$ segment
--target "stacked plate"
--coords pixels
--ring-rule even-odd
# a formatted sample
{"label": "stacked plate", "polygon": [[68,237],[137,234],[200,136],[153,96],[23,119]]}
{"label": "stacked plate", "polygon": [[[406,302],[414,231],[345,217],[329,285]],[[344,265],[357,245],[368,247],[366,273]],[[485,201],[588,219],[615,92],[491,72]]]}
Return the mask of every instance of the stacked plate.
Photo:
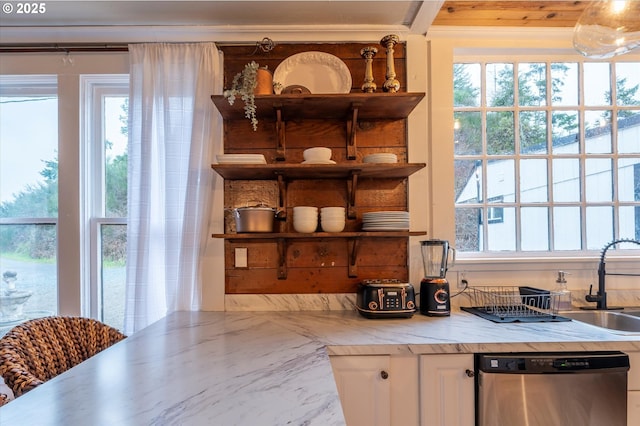
{"label": "stacked plate", "polygon": [[362,227],[363,231],[404,231],[409,230],[409,212],[403,211],[381,211],[377,212],[363,213]]}
{"label": "stacked plate", "polygon": [[375,154],[371,154],[364,157],[363,160],[364,163],[397,163],[397,155],[392,153],[377,153]]}
{"label": "stacked plate", "polygon": [[219,164],[266,164],[266,160],[263,154],[223,154],[221,155],[217,155],[216,157]]}

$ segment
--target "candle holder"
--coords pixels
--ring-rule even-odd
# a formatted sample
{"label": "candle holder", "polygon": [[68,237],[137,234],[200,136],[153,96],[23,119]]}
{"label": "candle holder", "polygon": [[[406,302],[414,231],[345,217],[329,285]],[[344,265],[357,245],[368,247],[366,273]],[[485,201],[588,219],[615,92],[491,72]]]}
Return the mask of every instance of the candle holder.
{"label": "candle holder", "polygon": [[386,48],[387,59],[386,66],[386,80],[383,85],[383,90],[387,92],[394,93],[398,92],[400,88],[400,82],[396,78],[394,63],[394,56],[393,58],[394,51],[393,47],[399,42],[399,38],[396,34],[391,34],[386,36],[381,39],[380,44]]}
{"label": "candle holder", "polygon": [[360,54],[365,60],[365,73],[364,82],[361,88],[363,92],[368,93],[373,93],[377,90],[377,86],[373,79],[372,62],[374,57],[379,50],[375,47],[369,46],[361,49]]}

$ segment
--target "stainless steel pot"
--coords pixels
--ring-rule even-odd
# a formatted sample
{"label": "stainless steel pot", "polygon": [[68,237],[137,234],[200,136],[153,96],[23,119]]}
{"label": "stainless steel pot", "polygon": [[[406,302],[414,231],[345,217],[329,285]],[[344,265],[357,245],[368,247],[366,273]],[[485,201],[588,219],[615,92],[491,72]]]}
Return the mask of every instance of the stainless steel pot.
{"label": "stainless steel pot", "polygon": [[275,209],[273,208],[262,206],[255,206],[253,207],[242,207],[233,209],[236,226],[236,232],[240,233],[263,232],[273,232],[273,225],[275,217]]}

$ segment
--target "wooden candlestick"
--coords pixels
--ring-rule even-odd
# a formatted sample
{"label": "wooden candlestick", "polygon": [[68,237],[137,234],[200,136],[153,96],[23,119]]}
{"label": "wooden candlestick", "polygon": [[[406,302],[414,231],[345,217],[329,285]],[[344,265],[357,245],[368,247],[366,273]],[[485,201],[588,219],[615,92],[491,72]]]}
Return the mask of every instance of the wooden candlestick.
{"label": "wooden candlestick", "polygon": [[383,85],[383,90],[387,92],[394,93],[398,92],[400,88],[400,84],[396,77],[395,69],[394,64],[394,56],[393,58],[394,51],[393,47],[399,42],[399,36],[392,34],[386,36],[381,39],[380,44],[386,48],[387,60],[386,65],[386,80]]}
{"label": "wooden candlestick", "polygon": [[377,86],[373,79],[372,64],[373,58],[378,50],[376,47],[370,47],[372,46],[363,48],[360,52],[361,56],[365,59],[365,73],[364,82],[361,88],[363,92],[368,93],[373,93],[377,90]]}

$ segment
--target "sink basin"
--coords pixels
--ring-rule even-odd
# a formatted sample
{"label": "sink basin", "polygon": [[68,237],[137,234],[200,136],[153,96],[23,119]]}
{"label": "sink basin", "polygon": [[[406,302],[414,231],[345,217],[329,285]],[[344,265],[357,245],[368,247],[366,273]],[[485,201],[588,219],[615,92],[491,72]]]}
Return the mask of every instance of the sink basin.
{"label": "sink basin", "polygon": [[636,311],[632,314],[619,311],[601,311],[596,310],[592,311],[577,311],[561,312],[560,315],[582,322],[592,325],[608,329],[629,332],[640,332],[640,311]]}

